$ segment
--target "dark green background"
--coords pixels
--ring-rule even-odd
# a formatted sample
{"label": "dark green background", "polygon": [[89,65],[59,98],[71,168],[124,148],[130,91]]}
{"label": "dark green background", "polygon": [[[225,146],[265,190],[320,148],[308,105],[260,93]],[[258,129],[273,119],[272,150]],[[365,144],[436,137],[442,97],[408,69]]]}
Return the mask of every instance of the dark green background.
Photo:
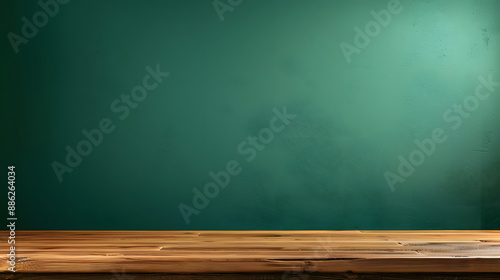
{"label": "dark green background", "polygon": [[[7,37],[8,32],[21,33],[23,15],[30,19],[40,8],[35,1],[1,1],[2,109],[2,167],[6,181],[8,164],[16,165],[16,205],[17,229],[132,230],[236,229],[500,229],[500,88],[454,131],[441,117],[445,111],[474,93],[479,76],[493,75],[493,80],[500,80],[500,1],[401,1],[403,10],[348,64],[339,47],[342,41],[352,44],[356,26],[363,28],[372,18],[369,11],[385,9],[389,1],[351,1],[245,0],[220,20],[211,1],[125,1],[71,0],[16,54]],[[397,172],[399,154],[405,157],[416,147],[413,140],[428,138],[436,127],[444,128],[449,138],[392,193],[383,175],[385,171]],[[97,128],[100,119],[111,118],[116,127],[60,184],[51,166],[52,161],[64,162],[66,145],[73,147],[84,138],[80,130]],[[210,181],[209,172],[222,170],[230,159],[239,161],[243,169],[199,215],[193,215],[189,224],[185,223],[178,209],[180,203],[192,204],[193,188],[201,189]],[[111,102],[141,83],[146,66],[157,66],[171,74],[123,121],[109,109]],[[285,107],[297,117],[249,163],[237,150],[238,145],[267,126],[273,116],[272,109]],[[2,202],[7,217],[7,191],[5,187]]]}

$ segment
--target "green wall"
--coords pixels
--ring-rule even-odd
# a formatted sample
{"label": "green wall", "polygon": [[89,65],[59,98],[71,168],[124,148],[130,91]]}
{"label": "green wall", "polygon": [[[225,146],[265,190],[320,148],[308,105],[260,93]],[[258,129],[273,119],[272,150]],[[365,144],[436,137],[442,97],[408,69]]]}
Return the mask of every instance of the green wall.
{"label": "green wall", "polygon": [[[0,8],[2,15],[2,142],[1,166],[7,179],[7,166],[16,165],[16,205],[17,229],[149,230],[232,229],[500,229],[500,84],[500,1],[377,0],[372,1],[282,0],[159,1],[78,0],[50,2],[47,13],[37,1],[3,1]],[[2,200],[7,218],[7,188]],[[39,24],[37,32],[28,27],[35,19]]]}

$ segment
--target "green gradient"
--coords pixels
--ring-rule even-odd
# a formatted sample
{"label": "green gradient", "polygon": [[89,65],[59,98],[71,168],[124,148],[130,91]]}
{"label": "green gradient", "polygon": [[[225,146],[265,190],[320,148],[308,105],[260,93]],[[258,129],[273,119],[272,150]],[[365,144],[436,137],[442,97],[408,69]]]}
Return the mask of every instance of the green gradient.
{"label": "green gradient", "polygon": [[[4,90],[2,106],[2,168],[16,164],[18,229],[79,229],[168,230],[203,229],[500,229],[500,139],[500,87],[454,130],[443,118],[444,112],[474,93],[480,75],[500,82],[500,1],[491,0],[401,1],[402,10],[348,63],[339,46],[342,41],[354,45],[355,27],[363,28],[373,18],[369,11],[386,9],[389,1],[351,1],[245,0],[220,20],[211,1],[123,1],[71,0],[15,54],[6,36],[10,31],[21,35],[21,17],[31,18],[40,8],[35,1],[2,3],[2,80]],[[181,202],[192,206],[193,190],[213,181],[208,172],[224,170],[229,160],[239,161],[242,171],[186,225],[178,207]],[[55,161],[65,164],[66,146],[74,147],[84,138],[80,131],[98,128],[101,118],[110,118],[116,127],[71,173],[65,173],[61,184],[50,164]],[[449,137],[402,183],[398,183],[392,193],[384,177],[384,171],[397,172],[399,154],[406,158],[416,147],[414,140],[430,138],[434,128],[442,128]],[[142,82],[147,66],[158,65],[170,75],[121,121],[109,104]],[[249,163],[237,150],[239,144],[269,125],[274,108],[284,108],[297,116]]]}

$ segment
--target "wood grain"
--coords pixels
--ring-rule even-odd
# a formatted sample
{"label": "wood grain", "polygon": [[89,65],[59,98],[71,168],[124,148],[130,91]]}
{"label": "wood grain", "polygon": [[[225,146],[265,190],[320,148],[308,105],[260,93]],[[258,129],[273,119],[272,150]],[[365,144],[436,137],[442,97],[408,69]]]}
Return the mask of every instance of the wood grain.
{"label": "wood grain", "polygon": [[[97,273],[114,274],[153,273],[273,273],[295,279],[303,279],[305,275],[314,275],[324,273],[418,273],[500,273],[500,231],[16,231],[16,275],[34,273]],[[0,266],[3,273],[8,272],[7,254],[9,246],[5,237],[0,245],[2,252]],[[2,231],[2,236],[7,237],[8,231]]]}
{"label": "wood grain", "polygon": [[0,279],[11,280],[236,280],[328,280],[398,280],[402,279],[421,280],[496,280],[500,279],[500,273],[400,273],[323,273],[313,273],[301,275],[293,275],[288,277],[281,273],[252,274],[254,273],[222,274],[165,274],[161,273],[123,274],[118,275],[114,274],[81,274],[53,273],[25,274],[27,273],[11,274],[0,274]]}

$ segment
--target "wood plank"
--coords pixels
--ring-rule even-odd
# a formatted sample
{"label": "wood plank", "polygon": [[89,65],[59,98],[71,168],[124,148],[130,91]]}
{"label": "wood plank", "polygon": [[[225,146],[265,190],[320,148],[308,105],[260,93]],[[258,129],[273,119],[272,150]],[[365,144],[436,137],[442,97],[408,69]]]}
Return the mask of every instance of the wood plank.
{"label": "wood plank", "polygon": [[[390,273],[500,273],[500,231],[16,231],[16,275],[22,274],[27,276],[31,273],[103,273],[108,275],[114,271],[119,271],[127,274],[140,273],[196,273],[208,275],[212,273],[268,273],[319,275],[323,273],[344,274]],[[6,254],[0,256],[0,270],[7,273],[8,265]],[[0,246],[2,252],[8,252],[9,246],[5,240]],[[3,231],[6,237],[9,232]]]}
{"label": "wood plank", "polygon": [[57,274],[24,274],[0,274],[0,279],[13,280],[109,280],[236,280],[327,280],[398,280],[402,279],[423,280],[500,280],[500,275],[491,273],[396,273],[378,274],[336,273],[313,273],[306,275],[297,275],[289,274],[285,275],[281,273],[255,274],[163,274],[155,274],[151,273],[145,274],[123,274],[119,273],[109,274],[69,274],[65,273]]}

